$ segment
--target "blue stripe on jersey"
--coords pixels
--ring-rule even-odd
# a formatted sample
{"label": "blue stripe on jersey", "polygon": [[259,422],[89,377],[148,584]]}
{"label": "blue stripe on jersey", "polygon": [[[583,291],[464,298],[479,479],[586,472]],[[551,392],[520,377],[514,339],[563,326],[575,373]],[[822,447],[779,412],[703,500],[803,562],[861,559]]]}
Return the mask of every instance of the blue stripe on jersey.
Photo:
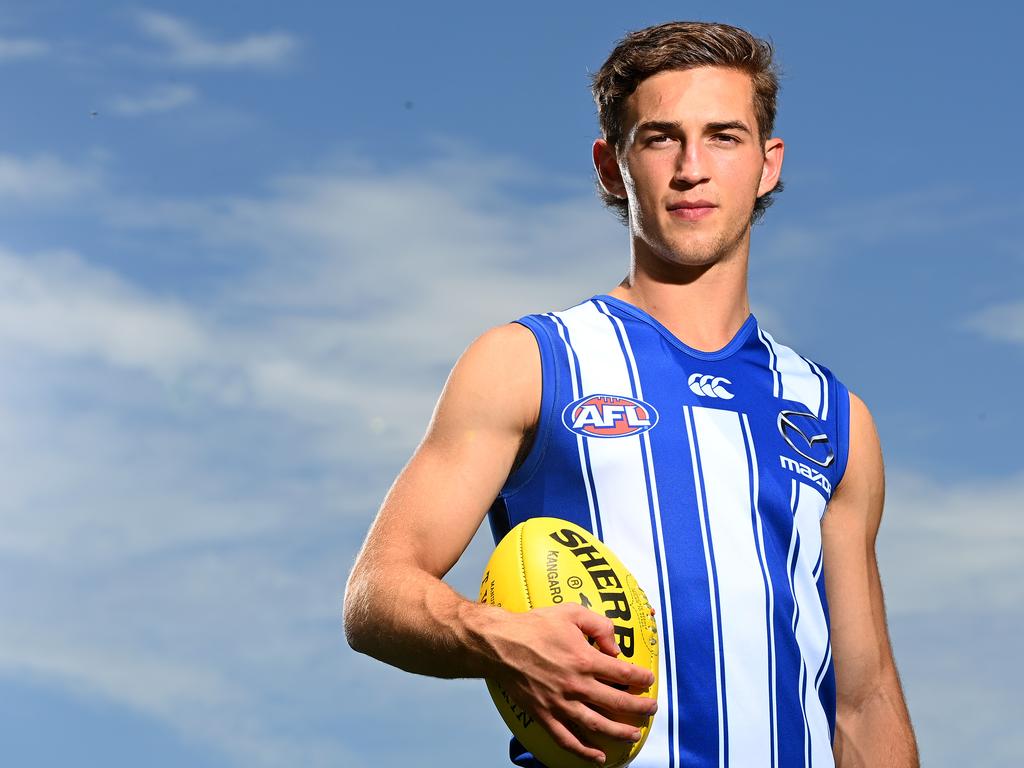
{"label": "blue stripe on jersey", "polygon": [[[779,693],[779,764],[783,766],[805,766],[804,746],[806,726],[800,683],[803,660],[795,640],[790,643],[784,643],[780,649],[777,682]],[[791,526],[787,533],[781,571],[785,576],[788,590],[780,590],[776,623],[780,638],[786,633],[788,638],[795,638],[797,616],[799,609],[795,597],[794,572],[797,565],[797,532],[795,526],[796,496],[798,482],[790,481],[791,497],[787,504]]]}
{"label": "blue stripe on jersey", "polygon": [[510,478],[499,497],[503,504],[492,508],[491,526],[496,542],[509,530],[530,517],[549,516],[566,519],[590,531],[594,530],[586,486],[576,446],[575,436],[560,427],[560,409],[556,406],[574,400],[564,342],[558,337],[556,321],[545,316],[527,316],[517,320],[532,331],[537,341],[542,364],[542,405],[532,447],[522,465]]}
{"label": "blue stripe on jersey", "polygon": [[849,393],[845,385],[837,379],[833,379],[836,391],[836,431],[838,436],[834,474],[833,489],[838,485],[845,472],[848,460],[849,446],[849,434],[850,406]]}
{"label": "blue stripe on jersey", "polygon": [[[661,531],[668,560],[665,564],[673,597],[670,617],[663,612],[661,621],[672,628],[664,646],[674,646],[674,691],[669,703],[672,708],[670,746],[675,756],[672,766],[718,766],[719,728],[715,666],[716,648],[710,633],[694,631],[695,627],[710,626],[713,621],[710,579],[702,548],[702,530],[685,413],[682,405],[677,408],[661,408],[658,427],[646,433],[659,476],[672,480],[658,485],[661,510]],[[653,353],[660,340],[637,333],[633,324],[631,338],[646,402],[669,403],[682,394],[690,404],[697,399],[686,386],[686,377],[677,378],[665,375]],[[679,542],[698,542],[700,555],[678,557]],[[643,766],[642,753],[634,765]]]}
{"label": "blue stripe on jersey", "polygon": [[[805,741],[804,745],[805,757],[805,763],[809,768],[813,768],[812,752],[810,742],[810,727],[807,718],[807,714],[805,709],[804,713],[805,721]],[[806,686],[807,678],[805,665],[801,664],[801,675],[800,684],[802,701],[806,701]]]}
{"label": "blue stripe on jersey", "polygon": [[540,408],[534,443],[528,455],[520,467],[510,477],[504,487],[506,495],[517,492],[529,481],[545,456],[553,419],[557,418],[555,411],[555,403],[566,397],[564,376],[559,375],[560,369],[550,335],[545,326],[549,322],[535,316],[527,316],[515,321],[531,330],[537,344],[541,363],[542,383]]}
{"label": "blue stripe on jersey", "polygon": [[[496,542],[502,541],[498,533],[503,526],[509,530],[530,517],[561,517],[593,532],[594,528],[588,497],[589,492],[581,465],[577,439],[560,425],[560,405],[573,400],[567,354],[564,342],[558,335],[557,325],[552,318],[539,315],[527,315],[517,321],[535,334],[541,354],[543,390],[541,399],[542,407],[532,447],[521,467],[512,474],[502,491],[501,498],[505,505],[493,508],[491,520]],[[502,513],[507,521],[501,524]],[[549,403],[548,392],[553,392]]]}
{"label": "blue stripe on jersey", "polygon": [[714,623],[712,627],[716,658],[715,680],[718,720],[718,747],[722,766],[728,767],[728,715],[723,695],[726,671],[722,634],[721,601],[712,535],[710,529],[708,503],[700,448],[693,419],[693,408],[684,406],[684,411],[690,431],[695,478],[698,491],[698,510],[700,515],[705,555],[709,563],[709,578],[712,584]]}

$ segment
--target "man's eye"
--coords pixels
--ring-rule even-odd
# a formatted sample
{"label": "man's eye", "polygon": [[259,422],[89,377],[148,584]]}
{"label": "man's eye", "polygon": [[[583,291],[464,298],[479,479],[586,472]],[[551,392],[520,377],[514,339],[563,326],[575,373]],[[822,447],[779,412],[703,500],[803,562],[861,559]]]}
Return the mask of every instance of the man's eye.
{"label": "man's eye", "polygon": [[724,141],[727,143],[739,143],[739,139],[733,135],[725,134],[718,134],[714,136],[718,140]]}
{"label": "man's eye", "polygon": [[667,135],[657,135],[648,139],[648,143],[664,143],[672,139]]}

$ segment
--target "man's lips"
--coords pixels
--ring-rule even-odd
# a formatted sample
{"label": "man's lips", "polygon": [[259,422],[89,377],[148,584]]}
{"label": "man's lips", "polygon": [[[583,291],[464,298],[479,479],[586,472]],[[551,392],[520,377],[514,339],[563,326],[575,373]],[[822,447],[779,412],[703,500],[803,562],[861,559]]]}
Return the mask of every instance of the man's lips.
{"label": "man's lips", "polygon": [[673,204],[668,207],[670,213],[673,217],[685,220],[696,220],[701,219],[713,212],[717,206],[709,201],[703,200],[695,201],[682,201]]}

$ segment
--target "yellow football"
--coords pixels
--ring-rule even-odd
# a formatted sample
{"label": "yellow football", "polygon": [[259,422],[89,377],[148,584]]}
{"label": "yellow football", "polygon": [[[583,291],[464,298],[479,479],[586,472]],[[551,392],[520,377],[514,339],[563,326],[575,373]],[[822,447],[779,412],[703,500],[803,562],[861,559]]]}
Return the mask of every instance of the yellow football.
{"label": "yellow football", "polygon": [[[481,584],[479,601],[517,612],[569,602],[578,603],[609,618],[614,624],[615,639],[621,651],[618,658],[653,671],[656,680],[648,690],[632,689],[631,693],[657,700],[658,676],[658,634],[648,599],[632,575],[606,545],[585,529],[568,521],[556,518],[540,517],[530,519],[516,526],[499,543],[488,562]],[[493,680],[487,679],[487,687],[502,718],[521,743],[549,768],[592,768],[593,764],[560,747],[537,721]],[[632,721],[642,733],[637,743],[596,736],[589,742],[606,754],[606,768],[619,768],[634,759],[646,741],[654,717],[649,715]]]}

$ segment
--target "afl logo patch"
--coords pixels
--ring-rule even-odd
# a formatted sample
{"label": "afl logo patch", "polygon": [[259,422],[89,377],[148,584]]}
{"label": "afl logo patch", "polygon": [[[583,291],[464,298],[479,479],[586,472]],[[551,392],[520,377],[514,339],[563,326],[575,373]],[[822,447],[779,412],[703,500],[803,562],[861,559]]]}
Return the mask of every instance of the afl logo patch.
{"label": "afl logo patch", "polygon": [[586,396],[567,405],[562,413],[562,420],[565,427],[574,433],[589,437],[611,438],[624,437],[648,431],[656,425],[658,420],[657,411],[648,403],[621,395],[604,395],[599,394]]}

